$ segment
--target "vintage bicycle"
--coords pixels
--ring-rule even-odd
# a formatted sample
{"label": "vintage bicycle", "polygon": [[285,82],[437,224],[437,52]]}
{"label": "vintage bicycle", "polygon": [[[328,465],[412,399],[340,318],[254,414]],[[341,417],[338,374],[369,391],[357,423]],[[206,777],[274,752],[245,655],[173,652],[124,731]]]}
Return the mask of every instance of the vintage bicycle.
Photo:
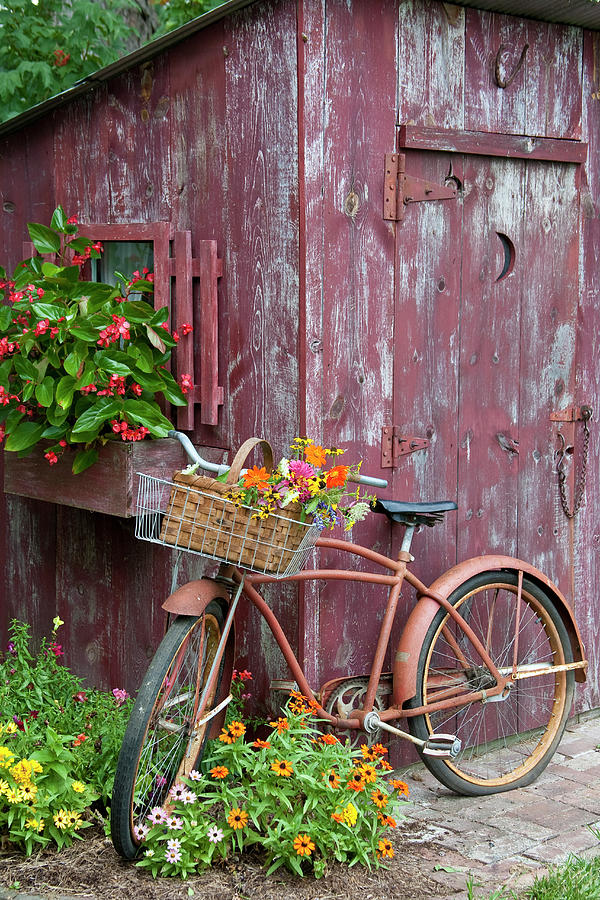
{"label": "vintage bicycle", "polygon": [[[111,811],[112,841],[120,855],[133,860],[141,848],[135,831],[153,806],[167,805],[170,787],[200,765],[208,738],[218,735],[231,697],[235,611],[242,600],[251,604],[268,624],[301,694],[316,702],[324,727],[367,741],[379,740],[383,733],[413,742],[431,773],[450,791],[477,797],[530,784],[554,755],[571,709],[575,681],[584,681],[587,664],[578,627],[568,601],[544,574],[527,562],[498,554],[463,561],[426,586],[411,572],[413,537],[423,526],[434,526],[458,506],[452,501],[425,504],[378,499],[374,510],[405,529],[397,560],[366,547],[321,535],[315,526],[305,523],[292,548],[286,539],[292,526],[283,516],[276,536],[256,522],[244,540],[232,539],[239,510],[232,502],[193,487],[140,474],[136,537],[220,561],[217,575],[174,588],[162,607],[175,616],[149,667],[138,694],[125,735],[116,770]],[[282,581],[297,583],[320,579],[382,586],[381,606],[364,612],[382,618],[369,675],[347,675],[315,688],[309,684],[275,614],[260,593],[262,586]],[[358,571],[355,566],[337,569],[303,569],[315,546],[365,561],[376,571]],[[384,670],[402,588],[407,581],[418,597],[393,654],[392,672]],[[192,460],[211,473],[229,470],[201,458],[186,435],[174,431]],[[239,460],[260,441],[254,439],[242,447],[230,470],[234,482],[239,475]],[[361,475],[357,481],[382,488],[386,481]],[[226,521],[228,527],[206,528],[206,521]],[[396,727],[399,719],[407,719],[408,731]],[[195,525],[202,518],[201,539]]]}

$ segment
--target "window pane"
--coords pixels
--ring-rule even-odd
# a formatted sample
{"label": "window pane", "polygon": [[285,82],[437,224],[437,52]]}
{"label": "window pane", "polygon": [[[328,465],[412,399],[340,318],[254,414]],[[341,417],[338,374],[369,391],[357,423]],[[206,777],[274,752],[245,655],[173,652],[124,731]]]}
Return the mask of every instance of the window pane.
{"label": "window pane", "polygon": [[[103,246],[103,252],[101,258],[93,261],[92,276],[94,281],[110,284],[116,284],[115,271],[120,272],[129,279],[135,271],[142,272],[145,267],[151,272],[153,271],[153,241],[132,242],[122,241],[104,241]],[[130,294],[131,300],[144,298],[148,295]]]}

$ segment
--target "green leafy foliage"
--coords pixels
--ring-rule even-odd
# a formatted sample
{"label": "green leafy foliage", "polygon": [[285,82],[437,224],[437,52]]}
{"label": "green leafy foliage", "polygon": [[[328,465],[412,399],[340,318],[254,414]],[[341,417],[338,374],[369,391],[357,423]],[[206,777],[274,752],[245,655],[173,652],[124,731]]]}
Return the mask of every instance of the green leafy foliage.
{"label": "green leafy foliage", "polygon": [[[283,866],[300,876],[310,873],[319,878],[324,875],[328,861],[336,860],[350,865],[379,866],[395,854],[385,832],[397,826],[408,790],[404,782],[389,780],[390,768],[384,760],[385,749],[380,745],[354,750],[318,728],[309,701],[294,691],[281,717],[263,726],[268,730],[267,739],[248,740],[244,722],[229,717],[218,739],[213,742],[201,769],[171,789],[168,807],[153,808],[146,822],[135,824],[143,847],[139,866],[149,869],[153,875],[185,877],[231,855],[253,847],[261,849],[268,874]],[[233,715],[241,714],[240,693],[233,681]],[[238,686],[251,676],[246,671],[239,676]]]}
{"label": "green leafy foliage", "polygon": [[[220,4],[221,0],[171,0],[166,2],[144,3],[139,0],[72,0],[65,2],[61,0],[6,0],[0,7],[0,28],[4,37],[0,67],[0,122],[8,119],[51,96],[58,94],[95,71],[113,62],[127,52],[137,48],[146,40],[167,32]],[[60,230],[60,221],[54,221],[52,226]]]}
{"label": "green leafy foliage", "polygon": [[14,619],[9,628],[9,641],[0,663],[0,837],[18,845],[29,855],[37,848],[52,844],[59,848],[70,845],[88,824],[90,806],[100,799],[104,804],[109,801],[116,762],[131,705],[128,695],[121,689],[105,692],[84,688],[83,682],[60,662],[64,650],[57,640],[57,631],[63,623],[57,616],[50,639],[43,638],[38,651],[33,653],[29,626]]}
{"label": "green leafy foliage", "polygon": [[[152,303],[153,277],[146,269],[128,279],[122,275],[116,286],[80,280],[80,269],[103,252],[100,244],[78,237],[76,220],[58,207],[52,218],[53,226],[28,225],[31,239],[39,254],[53,254],[54,262],[44,261],[38,255],[19,263],[11,279],[0,270],[0,298],[8,302],[0,308],[0,438],[6,451],[27,453],[43,440],[46,459],[52,465],[71,444],[76,450],[71,469],[77,475],[98,460],[98,447],[110,440],[139,440],[145,437],[165,438],[172,427],[156,397],[161,394],[167,404],[186,405],[183,391],[166,367],[177,338],[166,328],[167,308],[155,310]],[[191,385],[190,376],[182,376],[183,387],[187,392]],[[130,293],[149,300],[129,300]],[[184,341],[192,329],[186,323]]]}

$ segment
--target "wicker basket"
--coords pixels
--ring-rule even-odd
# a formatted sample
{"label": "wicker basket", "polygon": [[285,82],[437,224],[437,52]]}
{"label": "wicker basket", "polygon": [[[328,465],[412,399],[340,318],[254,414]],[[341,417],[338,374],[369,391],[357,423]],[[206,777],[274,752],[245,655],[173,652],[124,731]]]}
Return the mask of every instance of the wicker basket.
{"label": "wicker basket", "polygon": [[[206,476],[188,475],[176,471],[172,482],[162,482],[162,497],[160,479],[141,477],[138,507],[138,537],[170,545],[253,571],[280,577],[292,575],[302,568],[320,533],[311,521],[300,521],[300,506],[293,504],[265,518],[256,518],[256,510],[235,504],[225,496],[239,480],[242,467],[251,450],[261,444],[267,470],[272,471],[273,461],[271,446],[261,439],[253,438],[244,443],[234,458],[225,483]],[[145,517],[148,512],[160,517],[160,527]],[[166,506],[164,500],[164,485],[170,489]]]}

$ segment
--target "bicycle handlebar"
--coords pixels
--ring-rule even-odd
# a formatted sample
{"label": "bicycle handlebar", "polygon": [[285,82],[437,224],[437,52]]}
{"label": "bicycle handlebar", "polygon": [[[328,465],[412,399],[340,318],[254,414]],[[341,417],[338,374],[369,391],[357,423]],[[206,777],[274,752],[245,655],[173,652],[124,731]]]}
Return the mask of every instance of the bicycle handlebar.
{"label": "bicycle handlebar", "polygon": [[[192,462],[197,464],[202,468],[206,470],[220,475],[229,470],[229,466],[208,461],[202,458],[187,435],[176,430],[169,430],[168,437],[175,438],[179,440]],[[358,475],[351,478],[352,481],[369,486],[381,488],[386,488],[388,484],[387,480],[363,475]]]}

